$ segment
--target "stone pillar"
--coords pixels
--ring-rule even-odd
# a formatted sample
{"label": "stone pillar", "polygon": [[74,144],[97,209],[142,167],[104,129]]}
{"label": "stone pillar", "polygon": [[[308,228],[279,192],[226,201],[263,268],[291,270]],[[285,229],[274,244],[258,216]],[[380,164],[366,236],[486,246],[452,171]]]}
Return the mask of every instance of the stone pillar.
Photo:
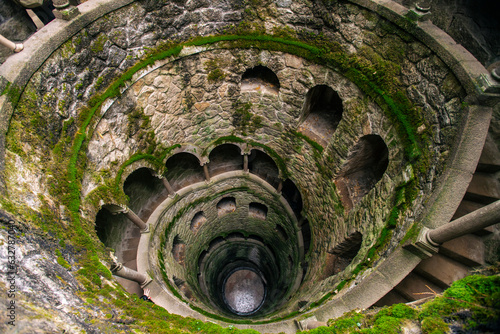
{"label": "stone pillar", "polygon": [[431,7],[431,0],[418,0],[415,4],[415,9],[422,13],[427,13],[430,11]]}
{"label": "stone pillar", "polygon": [[442,243],[476,231],[486,227],[500,222],[500,200],[457,219],[452,221],[433,230],[423,227],[415,243],[405,245],[404,248],[414,253],[422,258],[428,258],[439,251],[439,247]]}
{"label": "stone pillar", "polygon": [[246,154],[243,154],[243,169],[246,174],[247,172],[248,174],[249,170],[248,164],[249,166],[248,159],[248,154],[244,153]]}
{"label": "stone pillar", "polygon": [[433,230],[429,230],[427,234],[427,241],[432,245],[437,246],[445,242],[470,233],[500,222],[500,200],[495,202],[470,213],[464,216],[450,222]]}
{"label": "stone pillar", "polygon": [[208,165],[206,162],[203,166],[204,174],[205,174],[205,178],[207,182],[210,182],[210,175],[208,169]]}
{"label": "stone pillar", "polygon": [[141,233],[145,233],[149,232],[149,228],[147,224],[138,216],[131,210],[128,207],[123,213],[125,214],[128,219],[129,219],[141,229]]}
{"label": "stone pillar", "polygon": [[54,16],[59,19],[68,20],[70,20],[74,18],[80,14],[79,10],[76,6],[71,5],[69,0],[53,0],[53,4],[55,8],[53,11]]}
{"label": "stone pillar", "polygon": [[23,44],[19,43],[17,44],[13,42],[1,35],[0,36],[0,44],[5,46],[14,52],[17,52],[15,53],[22,51],[24,48]]}
{"label": "stone pillar", "polygon": [[140,284],[141,288],[143,288],[153,280],[150,277],[144,274],[140,273],[135,270],[126,267],[116,259],[116,258],[112,253],[113,264],[111,268],[112,273],[117,276],[136,282]]}
{"label": "stone pillar", "polygon": [[164,186],[167,190],[169,194],[169,196],[171,196],[175,195],[175,192],[171,185],[166,177],[155,173],[153,173],[153,175],[161,180]]}
{"label": "stone pillar", "polygon": [[283,186],[283,182],[280,178],[279,181],[279,183],[277,187],[276,192],[279,194],[281,194]]}
{"label": "stone pillar", "polygon": [[170,184],[166,177],[161,177],[161,179],[163,183],[169,194],[169,196],[171,196],[175,195],[175,191],[174,190]]}
{"label": "stone pillar", "polygon": [[408,12],[409,16],[409,18],[413,20],[424,21],[429,19],[430,17],[431,4],[431,0],[417,0],[415,3],[414,7]]}

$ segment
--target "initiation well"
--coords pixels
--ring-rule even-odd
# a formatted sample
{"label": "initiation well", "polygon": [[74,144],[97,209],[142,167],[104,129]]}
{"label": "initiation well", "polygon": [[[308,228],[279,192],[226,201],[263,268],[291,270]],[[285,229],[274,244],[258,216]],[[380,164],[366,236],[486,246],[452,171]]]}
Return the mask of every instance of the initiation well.
{"label": "initiation well", "polygon": [[[496,80],[474,58],[416,11],[391,1],[169,1],[88,1],[80,5],[76,20],[52,22],[36,36],[39,43],[27,43],[22,55],[10,57],[1,68],[1,174],[1,209],[44,230],[55,241],[46,247],[43,241],[29,252],[56,248],[55,256],[41,255],[60,271],[48,276],[56,288],[69,283],[52,294],[61,302],[61,314],[77,309],[92,320],[96,309],[110,309],[109,318],[94,320],[100,325],[125,326],[147,313],[127,311],[136,304],[133,296],[150,289],[152,302],[169,312],[203,321],[273,332],[292,333],[305,327],[300,323],[309,319],[323,323],[355,309],[412,300],[414,296],[403,289],[412,278],[437,290],[451,284],[450,279],[431,286],[418,275],[436,276],[435,258],[452,267],[449,248],[433,257],[432,250],[416,247],[419,232],[448,223],[462,212],[461,201],[494,201],[496,195],[470,194],[481,175],[475,175],[498,90]],[[469,268],[460,262],[452,271],[459,278]],[[109,251],[126,270],[120,271]],[[82,286],[87,299],[79,304]],[[136,279],[118,277],[121,271]]]}

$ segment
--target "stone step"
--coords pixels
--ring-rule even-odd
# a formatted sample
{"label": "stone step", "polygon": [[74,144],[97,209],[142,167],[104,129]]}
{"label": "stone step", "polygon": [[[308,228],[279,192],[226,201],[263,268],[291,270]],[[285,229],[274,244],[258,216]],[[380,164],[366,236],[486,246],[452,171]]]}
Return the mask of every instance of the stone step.
{"label": "stone step", "polygon": [[447,288],[455,281],[467,276],[469,269],[467,266],[445,256],[440,254],[436,254],[431,257],[422,261],[415,269],[414,272],[422,276],[442,288]]}
{"label": "stone step", "polygon": [[471,267],[483,265],[485,262],[484,258],[485,248],[482,238],[476,235],[471,234],[467,234],[444,243],[440,246],[439,253],[448,257],[456,261]]}
{"label": "stone step", "polygon": [[437,293],[442,293],[443,289],[421,276],[413,272],[412,272],[402,281],[394,288],[397,292],[409,301],[413,301],[428,297],[436,294]]}
{"label": "stone step", "polygon": [[140,237],[136,237],[132,238],[128,238],[124,240],[122,244],[124,249],[137,249],[140,241]]}
{"label": "stone step", "polygon": [[121,260],[122,262],[126,262],[134,260],[134,261],[136,260],[137,252],[137,248],[133,249],[121,250]]}
{"label": "stone step", "polygon": [[[479,209],[483,207],[484,205],[480,203],[475,202],[466,200],[462,200],[462,201],[456,211],[452,219],[453,220],[457,219],[463,216]],[[472,233],[479,236],[484,236],[493,233],[493,227],[490,226]]]}
{"label": "stone step", "polygon": [[465,196],[464,199],[472,201],[486,205],[500,199],[500,183],[494,174],[480,173],[475,173],[470,183]]}
{"label": "stone step", "polygon": [[119,284],[129,293],[132,294],[136,293],[139,297],[143,295],[143,291],[139,284],[136,282],[132,281],[116,276],[114,276]]}
{"label": "stone step", "polygon": [[494,140],[488,135],[485,142],[482,153],[477,166],[476,172],[489,173],[495,173],[500,171],[500,153]]}
{"label": "stone step", "polygon": [[378,307],[389,306],[394,304],[403,303],[407,303],[411,301],[407,299],[394,289],[390,291],[384,296],[376,302],[376,303],[372,305]]}

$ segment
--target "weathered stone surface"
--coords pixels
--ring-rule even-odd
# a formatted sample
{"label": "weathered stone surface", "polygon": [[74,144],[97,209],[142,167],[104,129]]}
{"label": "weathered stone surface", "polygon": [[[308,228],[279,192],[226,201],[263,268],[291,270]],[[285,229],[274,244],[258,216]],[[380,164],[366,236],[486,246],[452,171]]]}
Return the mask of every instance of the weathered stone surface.
{"label": "weathered stone surface", "polygon": [[[393,117],[352,82],[332,68],[317,65],[285,52],[250,49],[246,50],[200,49],[199,53],[156,62],[131,80],[122,83],[120,95],[107,100],[104,108],[97,110],[89,128],[83,130],[86,159],[82,180],[82,197],[121,174],[120,168],[137,168],[130,161],[140,155],[147,154],[168,159],[162,155],[164,149],[174,144],[189,145],[201,153],[220,137],[238,136],[248,142],[249,149],[253,148],[251,141],[266,145],[282,159],[292,179],[302,192],[306,217],[310,222],[315,243],[307,259],[309,267],[305,283],[297,296],[317,301],[364,259],[363,255],[375,244],[394,204],[393,192],[416,173],[405,155]],[[420,108],[424,120],[415,133],[430,131],[430,140],[420,144],[429,149],[429,169],[417,176],[420,189],[425,189],[399,218],[398,225],[382,259],[397,246],[409,225],[421,211],[421,206],[440,175],[461,119],[461,107],[464,93],[459,83],[443,62],[426,47],[410,38],[393,24],[355,5],[335,2],[331,11],[323,11],[314,4],[284,0],[249,13],[236,3],[200,1],[136,2],[92,23],[55,52],[32,78],[32,84],[38,89],[25,91],[23,97],[33,97],[36,106],[42,106],[43,125],[26,128],[28,133],[41,128],[54,135],[47,148],[20,136],[20,147],[34,157],[25,157],[11,144],[7,165],[11,167],[12,201],[25,202],[34,210],[42,207],[41,197],[60,203],[47,189],[53,184],[43,178],[46,160],[56,164],[61,157],[49,154],[58,141],[64,119],[68,119],[68,136],[75,136],[83,121],[81,107],[88,106],[90,99],[105,91],[108,85],[137,61],[147,50],[168,39],[185,41],[193,36],[217,34],[226,24],[252,18],[267,29],[291,27],[306,39],[321,32],[350,53],[356,53],[368,67],[379,63],[401,66],[401,72],[395,71],[394,89],[406,90],[411,105]],[[349,212],[342,207],[334,180],[361,138],[370,134],[380,135],[389,148],[389,166],[383,177]],[[304,118],[306,93],[319,84],[332,87],[342,100],[343,116],[335,133],[324,140],[322,151],[295,133]],[[316,285],[308,284],[322,277],[324,253],[355,230],[364,235],[360,254],[343,274]],[[275,72],[281,84],[278,94],[260,89],[240,91],[243,72],[258,65],[265,66]],[[88,220],[92,221],[100,205],[83,200]],[[176,232],[183,233],[187,244],[194,243],[194,238],[185,226],[176,226]],[[230,231],[231,221],[225,221],[218,227],[221,232]],[[186,270],[173,265],[172,274],[187,275]],[[238,112],[250,119],[246,124],[238,120]],[[13,123],[26,121],[16,114]],[[189,196],[185,203],[195,200],[197,196]],[[291,301],[287,310],[296,310]],[[221,70],[223,74],[216,76],[215,69]]]}

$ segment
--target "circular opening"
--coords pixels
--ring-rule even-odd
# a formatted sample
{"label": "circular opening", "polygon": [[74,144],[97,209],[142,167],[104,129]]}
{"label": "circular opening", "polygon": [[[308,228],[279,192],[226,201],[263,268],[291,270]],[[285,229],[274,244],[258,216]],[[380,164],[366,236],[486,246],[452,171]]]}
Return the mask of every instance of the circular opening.
{"label": "circular opening", "polygon": [[223,298],[225,303],[232,312],[239,315],[249,315],[254,313],[259,310],[265,299],[266,293],[266,289],[262,276],[250,268],[238,268],[228,275],[223,284]]}

